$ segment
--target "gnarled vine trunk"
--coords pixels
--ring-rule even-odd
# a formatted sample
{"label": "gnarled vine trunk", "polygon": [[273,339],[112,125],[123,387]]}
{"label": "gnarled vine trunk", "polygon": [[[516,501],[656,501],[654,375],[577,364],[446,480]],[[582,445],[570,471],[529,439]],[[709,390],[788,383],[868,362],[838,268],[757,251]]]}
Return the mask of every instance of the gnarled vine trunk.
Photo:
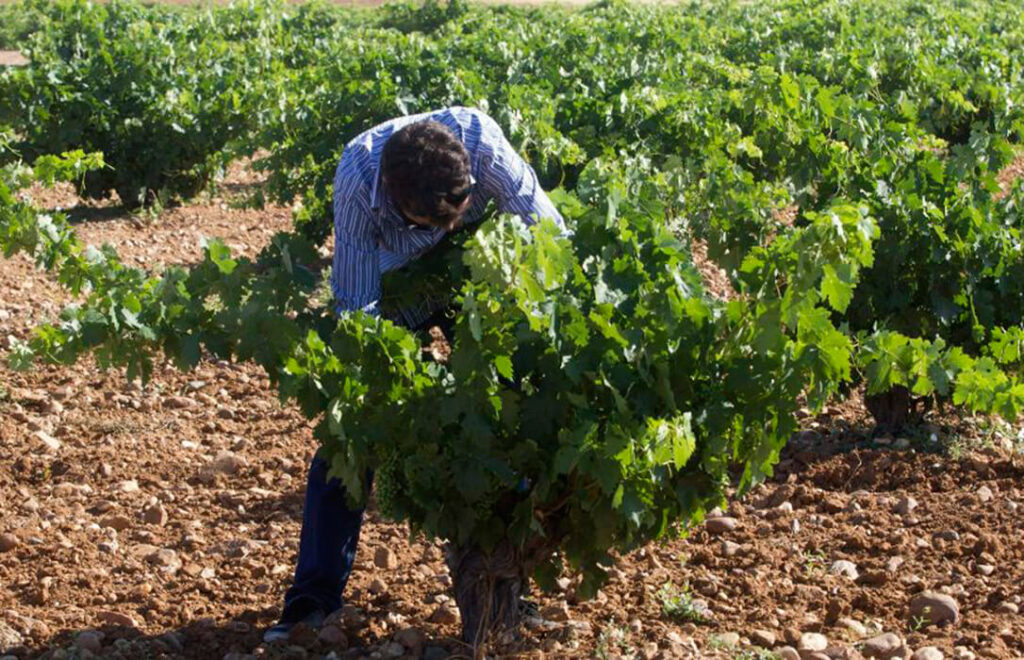
{"label": "gnarled vine trunk", "polygon": [[878,394],[865,396],[865,405],[873,417],[876,423],[876,431],[884,433],[896,433],[908,425],[919,423],[924,414],[931,408],[932,398],[914,398],[906,387],[896,386],[888,391]]}
{"label": "gnarled vine trunk", "polygon": [[447,562],[452,575],[456,601],[462,618],[463,640],[476,649],[481,648],[491,635],[515,631],[521,622],[520,599],[528,586],[530,565],[521,549],[505,541],[489,553],[476,546],[457,546],[451,543],[447,550]]}

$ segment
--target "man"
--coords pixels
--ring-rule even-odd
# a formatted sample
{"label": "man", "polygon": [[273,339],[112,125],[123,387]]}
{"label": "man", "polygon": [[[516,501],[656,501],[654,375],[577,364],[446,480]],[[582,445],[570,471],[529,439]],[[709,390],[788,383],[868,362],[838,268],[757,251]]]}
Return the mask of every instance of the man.
{"label": "man", "polygon": [[[332,284],[338,312],[361,310],[378,315],[382,273],[396,269],[423,255],[450,233],[480,220],[489,201],[493,199],[501,211],[518,215],[529,224],[540,218],[552,218],[564,229],[564,221],[538,183],[535,172],[511,147],[496,122],[481,111],[455,106],[444,110],[391,120],[359,135],[346,145],[334,179],[335,252],[333,261]],[[318,628],[328,613],[337,609],[353,564],[363,513],[348,508],[343,487],[337,479],[327,480],[327,463],[315,456],[309,471],[298,559],[293,585],[287,591],[281,621],[263,634],[266,642],[284,639],[299,621]],[[401,311],[399,322],[416,329],[436,311],[423,305]]]}

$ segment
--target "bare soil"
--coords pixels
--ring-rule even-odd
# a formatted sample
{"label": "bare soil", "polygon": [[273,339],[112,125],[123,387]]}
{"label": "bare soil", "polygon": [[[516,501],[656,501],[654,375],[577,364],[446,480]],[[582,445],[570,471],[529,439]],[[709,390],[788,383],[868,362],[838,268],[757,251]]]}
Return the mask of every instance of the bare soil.
{"label": "bare soil", "polygon": [[[265,375],[252,365],[207,360],[188,375],[164,367],[145,388],[88,360],[69,366],[45,366],[23,374],[0,369],[0,652],[25,657],[185,658],[438,657],[469,652],[453,638],[459,633],[440,542],[409,538],[408,528],[368,513],[344,612],[336,613],[326,634],[300,629],[288,644],[261,645],[261,630],[275,621],[295,564],[307,465],[316,447],[309,424],[295,409],[281,406]],[[825,635],[824,656],[805,648],[804,657],[859,658],[867,652],[864,640],[892,632],[907,652],[934,645],[948,657],[1024,658],[1024,445],[988,421],[938,414],[905,438],[873,438],[860,392],[802,423],[804,429],[787,448],[773,478],[685,537],[650,545],[621,558],[596,600],[577,602],[570,574],[554,594],[535,594],[545,618],[530,621],[521,639],[498,644],[491,652],[500,657],[770,658],[760,647],[814,645],[810,632]],[[131,262],[154,267],[197,260],[199,235],[218,236],[244,254],[257,253],[273,232],[289,228],[289,208],[241,209],[231,202],[260,181],[239,165],[216,196],[165,212],[153,221],[130,217],[114,204],[81,204],[68,188],[30,191],[44,207],[69,209],[85,241],[112,244]],[[0,348],[10,335],[23,338],[35,323],[53,319],[67,298],[45,275],[20,258],[0,262]],[[957,620],[936,626],[910,614],[911,600],[925,589],[951,596],[960,608]]]}
{"label": "bare soil", "polygon": [[22,66],[28,64],[29,60],[23,56],[19,51],[8,51],[0,50],[0,66]]}

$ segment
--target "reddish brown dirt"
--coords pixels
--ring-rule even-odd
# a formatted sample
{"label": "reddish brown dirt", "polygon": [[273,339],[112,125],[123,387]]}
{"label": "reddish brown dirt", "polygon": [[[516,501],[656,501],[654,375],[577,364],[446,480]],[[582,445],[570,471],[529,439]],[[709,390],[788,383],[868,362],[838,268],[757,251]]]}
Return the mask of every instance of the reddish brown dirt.
{"label": "reddish brown dirt", "polygon": [[[20,657],[67,657],[77,643],[79,657],[241,658],[378,657],[416,653],[392,642],[422,633],[432,658],[462,652],[448,606],[450,581],[438,543],[409,538],[407,527],[369,514],[334,642],[317,642],[315,634],[298,635],[292,644],[260,645],[260,631],[275,620],[295,562],[306,469],[315,447],[308,422],[292,409],[280,405],[266,377],[255,367],[208,360],[188,375],[164,367],[145,388],[88,360],[69,367],[48,366],[20,375],[0,367],[0,647]],[[805,429],[786,450],[773,480],[728,507],[736,527],[715,535],[701,525],[689,537],[647,546],[622,558],[597,600],[577,603],[569,575],[558,593],[537,597],[550,621],[527,628],[523,640],[494,648],[499,657],[757,658],[753,643],[795,644],[803,633],[824,633],[828,657],[861,658],[864,638],[894,632],[911,650],[934,644],[949,657],[1024,658],[1024,456],[1004,437],[983,451],[971,450],[981,421],[940,418],[908,438],[869,439],[864,409],[856,392],[849,400],[803,420]],[[133,219],[111,204],[72,208],[84,240],[115,244],[129,262],[150,265],[189,262],[198,258],[198,235],[218,236],[249,255],[290,222],[286,208],[235,209],[221,196],[167,211],[154,221]],[[0,347],[9,335],[22,338],[33,324],[53,317],[67,297],[23,259],[0,260]],[[908,615],[910,600],[924,589],[950,594],[960,606],[960,620],[942,627],[924,625]],[[689,593],[677,602],[703,601],[709,621],[697,624],[669,606],[669,593]],[[65,189],[33,192],[43,205],[76,207],[74,195]],[[222,194],[230,197],[257,183],[243,168],[235,168]],[[960,460],[927,451],[966,438]],[[858,580],[829,572],[838,559],[854,563]],[[898,511],[907,496],[919,503],[911,512]]]}
{"label": "reddish brown dirt", "polygon": [[1004,195],[1008,193],[1011,185],[1024,175],[1024,154],[1000,172],[997,178]]}
{"label": "reddish brown dirt", "polygon": [[28,60],[19,51],[6,51],[0,50],[0,66],[22,66],[28,64]]}

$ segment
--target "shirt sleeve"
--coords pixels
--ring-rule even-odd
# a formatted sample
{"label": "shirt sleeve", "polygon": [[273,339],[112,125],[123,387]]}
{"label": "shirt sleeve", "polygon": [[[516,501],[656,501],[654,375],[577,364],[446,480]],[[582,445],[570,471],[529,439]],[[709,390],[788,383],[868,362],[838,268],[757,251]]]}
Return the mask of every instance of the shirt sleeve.
{"label": "shirt sleeve", "polygon": [[334,251],[332,269],[332,288],[335,299],[337,313],[348,311],[361,310],[374,315],[380,315],[377,306],[381,292],[379,259],[377,243],[373,230],[373,219],[367,186],[348,174],[340,167],[334,181],[333,213],[334,217]]}
{"label": "shirt sleeve", "polygon": [[535,222],[535,218],[549,218],[555,221],[562,231],[566,233],[564,220],[540,185],[534,170],[515,150],[505,137],[499,125],[489,117],[483,120],[484,132],[484,141],[490,145],[490,162],[484,162],[482,186],[486,193],[495,199],[500,211],[518,215],[526,224],[531,225]]}

